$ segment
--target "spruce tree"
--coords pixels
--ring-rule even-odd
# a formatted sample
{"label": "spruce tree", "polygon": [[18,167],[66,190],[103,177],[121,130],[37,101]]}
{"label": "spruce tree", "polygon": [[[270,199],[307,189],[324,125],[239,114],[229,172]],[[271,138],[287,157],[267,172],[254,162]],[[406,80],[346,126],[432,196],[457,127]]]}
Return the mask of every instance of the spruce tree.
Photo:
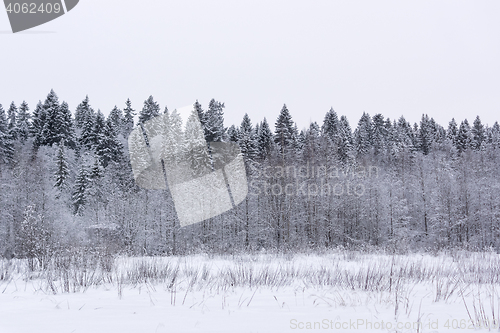
{"label": "spruce tree", "polygon": [[160,107],[158,103],[154,101],[154,100],[153,96],[149,96],[149,97],[144,103],[143,109],[141,111],[139,115],[139,122],[144,124],[147,121],[155,117],[159,116],[160,112]]}
{"label": "spruce tree", "polygon": [[338,133],[339,120],[337,114],[332,107],[330,109],[325,116],[324,119],[321,130],[322,136],[327,137],[330,143],[334,143],[337,141]]}
{"label": "spruce tree", "polygon": [[63,101],[59,108],[56,120],[57,121],[56,132],[54,136],[54,142],[58,143],[63,142],[68,146],[74,148],[76,144],[75,141],[75,137],[74,126],[72,116],[67,103]]}
{"label": "spruce tree", "polygon": [[239,140],[239,132],[238,128],[234,125],[231,125],[228,129],[227,133],[229,141],[234,142],[238,142]]}
{"label": "spruce tree", "polygon": [[206,121],[207,123],[205,112],[203,109],[201,104],[200,104],[197,99],[193,106],[198,116],[199,121],[200,121],[205,134],[206,131]]}
{"label": "spruce tree", "polygon": [[471,130],[472,136],[472,148],[476,150],[480,150],[486,138],[486,135],[484,127],[478,115],[473,122],[473,126]]}
{"label": "spruce tree", "polygon": [[69,175],[69,168],[64,148],[64,141],[60,141],[58,145],[58,151],[56,157],[56,161],[55,182],[54,186],[61,191],[67,187],[67,183]]}
{"label": "spruce tree", "polygon": [[75,124],[76,128],[82,129],[88,121],[88,118],[93,118],[94,116],[94,110],[90,107],[88,94],[85,99],[77,106],[75,113]]}
{"label": "spruce tree", "polygon": [[210,170],[211,160],[207,147],[207,143],[202,129],[198,120],[198,115],[196,110],[193,110],[186,123],[184,138],[185,159],[189,166],[193,176],[201,176]]}
{"label": "spruce tree", "polygon": [[432,144],[434,140],[434,130],[430,120],[427,114],[422,116],[418,133],[418,147],[423,153],[425,155],[429,154]]}
{"label": "spruce tree", "polygon": [[82,215],[84,207],[87,201],[87,190],[89,183],[89,174],[85,165],[82,165],[79,170],[76,179],[72,196],[74,213],[76,215]]}
{"label": "spruce tree", "polygon": [[250,119],[248,115],[249,114],[245,114],[240,127],[238,144],[239,144],[242,153],[246,161],[253,161],[257,157],[258,153],[258,144],[256,138],[256,133],[255,133]]}
{"label": "spruce tree", "polygon": [[98,110],[96,116],[92,129],[89,140],[91,144],[91,148],[95,148],[102,141],[100,140],[104,140],[104,132],[106,124],[106,121],[104,116],[100,110]]}
{"label": "spruce tree", "polygon": [[111,124],[113,128],[117,135],[123,131],[124,123],[124,119],[122,110],[118,109],[116,104],[108,116],[107,121]]}
{"label": "spruce tree", "polygon": [[451,118],[453,119],[449,122],[448,127],[446,134],[446,136],[450,143],[456,147],[457,147],[458,137],[458,129],[457,124],[454,118]]}
{"label": "spruce tree", "polygon": [[60,107],[58,97],[56,93],[52,89],[48,95],[43,105],[44,111],[45,109],[46,119],[42,131],[42,135],[44,139],[41,145],[51,145],[60,141],[60,135],[59,131],[61,126]]}
{"label": "spruce tree", "polygon": [[96,119],[97,118],[92,115],[88,115],[90,116],[86,117],[85,121],[82,126],[80,135],[78,139],[80,146],[88,150],[92,150],[92,149],[94,145],[94,128],[96,120]]}
{"label": "spruce tree", "polygon": [[0,103],[0,163],[8,163],[12,161],[14,152],[12,137],[11,136],[8,129],[8,123],[5,112],[5,111]]}
{"label": "spruce tree", "polygon": [[358,123],[357,129],[355,130],[354,137],[354,141],[356,154],[360,157],[366,155],[370,150],[372,146],[372,125],[371,118],[368,113],[363,112],[363,114]]}
{"label": "spruce tree", "polygon": [[267,118],[264,118],[259,127],[258,138],[258,145],[259,155],[262,159],[266,158],[270,155],[273,143],[273,134],[266,119]]}
{"label": "spruce tree", "polygon": [[353,140],[351,128],[349,124],[348,120],[346,116],[341,116],[339,123],[339,138],[338,143],[337,154],[338,158],[343,165],[347,166],[351,163],[352,159],[353,147]]}
{"label": "spruce tree", "polygon": [[103,134],[98,136],[98,141],[96,145],[96,153],[100,160],[103,167],[106,168],[110,161],[119,162],[123,156],[123,146],[119,140],[118,140],[112,120],[108,118],[102,133]]}
{"label": "spruce tree", "polygon": [[284,158],[288,150],[294,146],[294,135],[295,131],[293,122],[289,111],[285,104],[282,108],[279,115],[277,120],[275,126],[274,140],[279,148],[280,154],[284,160]]}
{"label": "spruce tree", "polygon": [[127,99],[125,109],[123,110],[124,114],[123,121],[123,135],[126,139],[131,134],[129,133],[133,130],[134,124],[134,117],[136,114],[134,109],[132,108],[130,99]]}
{"label": "spruce tree", "polygon": [[30,117],[28,104],[24,101],[23,102],[19,108],[17,120],[17,125],[19,136],[20,141],[23,143],[27,140],[30,132]]}
{"label": "spruce tree", "polygon": [[[205,138],[207,142],[220,142],[225,140],[227,130],[224,126],[224,112],[223,110],[225,106],[224,103],[221,103],[213,99],[209,102],[208,111],[204,114],[205,122]],[[200,110],[195,110],[198,112]]]}
{"label": "spruce tree", "polygon": [[386,124],[384,118],[381,114],[376,114],[372,119],[372,138],[371,138],[374,154],[377,155],[381,154],[384,150],[386,146],[386,143],[388,139],[388,132],[386,128]]}
{"label": "spruce tree", "polygon": [[16,120],[18,111],[16,106],[14,102],[11,102],[7,115],[8,119],[8,132],[12,140],[17,140],[18,136],[18,131],[17,122]]}
{"label": "spruce tree", "polygon": [[473,138],[469,123],[468,122],[466,118],[465,120],[461,122],[458,133],[457,144],[457,150],[461,153],[468,149],[472,148]]}

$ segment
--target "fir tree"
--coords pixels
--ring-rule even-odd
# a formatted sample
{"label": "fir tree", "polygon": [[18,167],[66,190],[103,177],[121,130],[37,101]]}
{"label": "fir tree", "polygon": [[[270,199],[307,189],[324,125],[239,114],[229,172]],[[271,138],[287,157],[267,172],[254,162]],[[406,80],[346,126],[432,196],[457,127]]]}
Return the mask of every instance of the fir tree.
{"label": "fir tree", "polygon": [[144,103],[143,109],[141,111],[139,117],[139,122],[144,124],[147,121],[155,117],[159,116],[160,112],[160,107],[158,103],[154,101],[153,96],[149,96],[149,97]]}
{"label": "fir tree", "polygon": [[17,120],[17,125],[19,136],[20,141],[23,143],[27,140],[30,132],[30,117],[28,104],[24,101],[23,102],[19,108]]}

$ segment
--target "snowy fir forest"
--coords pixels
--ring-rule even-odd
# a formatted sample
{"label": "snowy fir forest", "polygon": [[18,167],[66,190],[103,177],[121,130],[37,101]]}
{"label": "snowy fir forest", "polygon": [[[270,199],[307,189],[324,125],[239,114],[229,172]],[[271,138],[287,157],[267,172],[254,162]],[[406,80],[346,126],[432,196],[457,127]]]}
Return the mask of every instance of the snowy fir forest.
{"label": "snowy fir forest", "polygon": [[497,122],[490,126],[481,123],[481,119],[453,119],[445,126],[436,123],[430,115],[423,115],[419,123],[411,124],[403,118],[389,120],[381,114],[370,115],[365,112],[359,121],[326,109],[324,118],[310,124],[308,128],[299,129],[286,105],[265,119],[253,119],[246,114],[238,126],[224,124],[224,104],[213,99],[206,106],[196,102],[193,107],[202,124],[207,142],[231,141],[238,142],[245,161],[249,188],[247,198],[233,210],[205,221],[181,228],[168,191],[142,189],[135,185],[126,139],[135,126],[163,113],[168,114],[187,148],[191,137],[184,133],[176,111],[161,107],[152,96],[137,106],[129,100],[111,110],[107,117],[86,98],[73,110],[52,91],[35,106],[19,101],[0,106],[0,255],[6,258],[29,258],[41,265],[48,259],[72,251],[101,249],[108,253],[134,256],[153,255],[178,255],[194,253],[241,253],[263,251],[320,251],[331,248],[357,249],[378,248],[394,253],[456,249],[500,251],[500,127]]}

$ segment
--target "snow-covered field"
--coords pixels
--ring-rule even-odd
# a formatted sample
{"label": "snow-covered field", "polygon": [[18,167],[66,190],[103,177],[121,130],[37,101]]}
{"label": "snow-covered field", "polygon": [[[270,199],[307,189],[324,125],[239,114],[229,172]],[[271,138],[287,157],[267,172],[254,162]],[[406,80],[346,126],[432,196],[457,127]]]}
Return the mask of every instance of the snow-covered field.
{"label": "snow-covered field", "polygon": [[319,255],[274,255],[204,256],[137,258],[112,258],[104,256],[75,256],[50,260],[44,270],[37,268],[31,271],[26,260],[0,261],[0,333],[45,332],[55,333],[70,332],[106,333],[123,332],[335,332],[462,332],[474,330],[497,331],[500,314],[500,256],[495,253],[475,253],[461,252],[453,254],[428,255],[414,254],[406,256],[337,251]]}

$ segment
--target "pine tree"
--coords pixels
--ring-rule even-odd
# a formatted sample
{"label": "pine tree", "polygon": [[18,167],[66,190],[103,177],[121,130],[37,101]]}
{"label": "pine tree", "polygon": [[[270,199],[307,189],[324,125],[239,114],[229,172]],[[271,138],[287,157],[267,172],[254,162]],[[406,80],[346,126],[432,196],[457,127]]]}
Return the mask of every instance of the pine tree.
{"label": "pine tree", "polygon": [[80,215],[83,213],[83,209],[87,201],[87,190],[89,183],[89,174],[85,165],[82,165],[78,173],[75,183],[72,197],[73,201],[74,215]]}
{"label": "pine tree", "polygon": [[58,145],[58,151],[56,157],[56,163],[55,182],[54,187],[58,188],[61,191],[67,187],[67,183],[69,175],[69,168],[64,148],[64,141],[60,141]]}
{"label": "pine tree", "polygon": [[8,132],[12,140],[17,140],[18,136],[18,130],[16,118],[17,118],[17,113],[18,111],[16,106],[14,102],[11,102],[10,106],[7,113],[8,121]]}
{"label": "pine tree", "polygon": [[27,140],[30,132],[30,117],[28,104],[24,101],[23,102],[19,108],[17,120],[17,125],[19,136],[20,141],[23,143]]}
{"label": "pine tree", "polygon": [[204,114],[205,122],[205,138],[207,142],[220,142],[225,140],[227,130],[224,126],[224,114],[223,110],[225,105],[212,99],[209,104],[208,111]]}
{"label": "pine tree", "polygon": [[480,150],[486,138],[486,135],[484,127],[478,115],[473,122],[473,126],[471,130],[472,136],[472,148],[476,150]]}
{"label": "pine tree", "polygon": [[134,125],[134,117],[136,114],[134,109],[132,108],[130,99],[127,99],[125,109],[123,110],[124,114],[123,123],[123,134],[125,138],[129,138],[128,137],[133,129]]}
{"label": "pine tree", "polygon": [[61,127],[60,108],[59,101],[57,96],[55,92],[51,90],[48,95],[43,105],[44,111],[45,109],[46,119],[42,131],[42,135],[44,140],[41,145],[51,145],[58,142],[60,139],[59,134],[59,127]]}
{"label": "pine tree", "polygon": [[258,146],[259,154],[260,158],[264,159],[268,157],[270,155],[273,143],[273,135],[266,118],[264,118],[259,127],[258,138]]}
{"label": "pine tree", "polygon": [[246,161],[253,161],[257,157],[258,153],[258,144],[256,138],[256,133],[255,133],[250,119],[248,115],[249,114],[245,114],[240,127],[238,144],[239,144],[242,153]]}
{"label": "pine tree", "polygon": [[153,96],[149,96],[149,97],[144,103],[143,109],[141,111],[139,117],[139,122],[144,124],[147,121],[155,117],[159,116],[160,112],[160,107],[158,103],[154,101],[154,100]]}

